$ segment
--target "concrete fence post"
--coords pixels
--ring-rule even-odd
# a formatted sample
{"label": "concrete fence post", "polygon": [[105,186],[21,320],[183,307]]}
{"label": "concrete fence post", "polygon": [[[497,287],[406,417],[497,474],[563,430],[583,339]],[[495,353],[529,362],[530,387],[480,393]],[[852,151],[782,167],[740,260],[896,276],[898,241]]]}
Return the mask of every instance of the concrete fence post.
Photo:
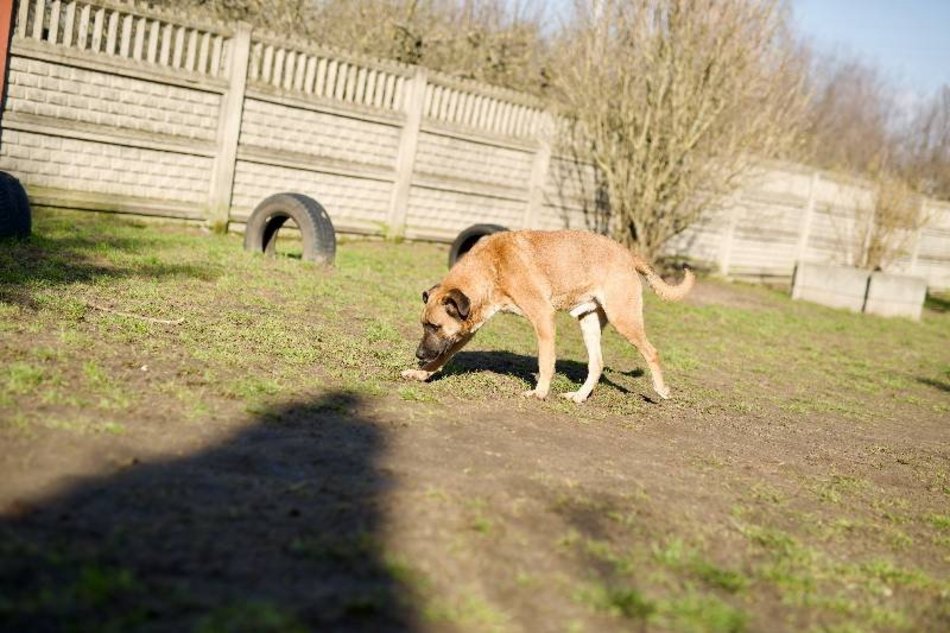
{"label": "concrete fence post", "polygon": [[918,264],[922,234],[926,223],[923,219],[927,217],[927,213],[925,200],[921,195],[918,202],[919,208],[918,217],[924,221],[919,222],[914,232],[913,242],[911,247],[910,260],[908,274],[915,275]]}
{"label": "concrete fence post", "polygon": [[797,246],[796,251],[796,262],[800,262],[804,261],[808,246],[813,221],[816,199],[816,194],[818,182],[820,178],[820,172],[816,170],[811,176],[808,192],[808,197],[804,208],[800,226]]}
{"label": "concrete fence post", "polygon": [[230,212],[246,88],[252,27],[249,23],[239,22],[236,27],[231,46],[228,73],[228,87],[222,98],[218,124],[217,145],[210,186],[207,222],[215,232],[226,232],[230,218]]}
{"label": "concrete fence post", "polygon": [[[878,221],[878,211],[879,201],[881,194],[880,189],[873,191],[871,206],[867,216],[867,222],[864,228],[864,235],[860,246],[861,250],[858,254],[858,259],[860,267],[865,268],[870,268],[869,263],[869,256],[875,231]],[[860,214],[861,207],[857,206],[857,213]],[[856,217],[856,224],[859,220]]]}
{"label": "concrete fence post", "polygon": [[734,238],[740,211],[738,207],[736,196],[731,196],[727,199],[729,205],[725,212],[728,214],[728,220],[721,237],[720,247],[718,255],[718,265],[720,274],[724,276],[728,276],[730,271]]}
{"label": "concrete fence post", "polygon": [[544,199],[544,190],[550,166],[552,151],[552,139],[555,124],[553,116],[546,111],[542,116],[538,133],[539,146],[533,158],[530,180],[528,184],[528,200],[522,224],[522,228],[531,229],[537,228],[539,219],[543,209]]}
{"label": "concrete fence post", "polygon": [[402,129],[395,167],[395,178],[391,197],[387,223],[387,228],[390,238],[404,235],[416,154],[424,112],[427,83],[427,70],[416,66],[414,75],[408,83],[406,98],[406,119]]}

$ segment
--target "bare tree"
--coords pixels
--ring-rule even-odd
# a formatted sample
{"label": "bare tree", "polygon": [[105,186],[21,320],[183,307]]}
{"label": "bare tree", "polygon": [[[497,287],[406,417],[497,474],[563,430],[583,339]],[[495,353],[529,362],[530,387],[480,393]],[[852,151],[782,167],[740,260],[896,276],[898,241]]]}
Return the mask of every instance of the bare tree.
{"label": "bare tree", "polygon": [[154,4],[171,8],[187,8],[196,9],[220,19],[231,20],[241,20],[279,32],[305,33],[307,24],[311,23],[316,13],[314,0],[151,0]]}
{"label": "bare tree", "polygon": [[737,189],[753,160],[784,155],[795,142],[804,107],[802,63],[789,32],[786,12],[776,0],[601,0],[591,5],[578,1],[572,23],[561,36],[553,80],[563,117],[572,124],[563,144],[580,159],[594,164],[603,183],[614,236],[653,260],[667,241],[690,225],[706,207]]}
{"label": "bare tree", "polygon": [[868,65],[856,58],[842,58],[832,55],[818,55],[809,76],[811,98],[808,109],[807,142],[801,158],[806,161],[831,170],[857,175],[864,175],[871,171],[878,171],[893,158],[895,142],[894,134],[899,113],[895,90],[876,67]]}
{"label": "bare tree", "polygon": [[923,210],[921,195],[950,195],[950,87],[939,91],[931,101],[920,101],[913,112],[901,106],[900,90],[876,68],[857,59],[826,56],[819,59],[811,75],[813,98],[809,106],[808,147],[803,159],[827,168],[859,177],[872,192],[870,205],[855,206],[847,217],[841,218],[851,229],[837,231],[843,252],[852,253],[851,265],[869,269],[884,268],[906,255],[916,233],[932,219]]}
{"label": "bare tree", "polygon": [[917,109],[907,132],[908,137],[901,160],[902,171],[921,193],[945,200],[950,200],[950,85],[944,84],[929,100],[925,100]]}
{"label": "bare tree", "polygon": [[799,159],[830,169],[875,179],[886,174],[888,178],[901,177],[909,187],[922,194],[950,200],[950,85],[944,85],[929,98],[914,98],[908,106],[906,91],[884,76],[879,68],[855,58],[819,55],[809,77],[812,99],[808,109],[807,150]]}
{"label": "bare tree", "polygon": [[[857,205],[851,209],[851,217],[846,219],[852,227],[851,231],[840,233],[839,237],[845,252],[851,253],[851,265],[869,270],[883,270],[909,253],[917,232],[932,219],[925,213],[921,196],[901,177],[887,170],[880,170],[866,179],[872,193],[870,206]],[[851,243],[847,243],[849,236]]]}

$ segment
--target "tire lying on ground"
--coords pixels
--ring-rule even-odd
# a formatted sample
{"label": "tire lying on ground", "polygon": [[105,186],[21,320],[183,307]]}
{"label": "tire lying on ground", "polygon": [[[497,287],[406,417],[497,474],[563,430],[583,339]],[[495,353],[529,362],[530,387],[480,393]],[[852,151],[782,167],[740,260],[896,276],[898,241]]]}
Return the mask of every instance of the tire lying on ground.
{"label": "tire lying on ground", "polygon": [[335,230],[329,216],[324,208],[312,198],[299,193],[279,193],[266,198],[253,210],[246,223],[244,246],[247,251],[262,252],[272,256],[276,254],[276,240],[278,232],[288,219],[293,219],[300,231],[303,244],[302,259],[332,266],[335,260],[336,244]]}
{"label": "tire lying on ground", "polygon": [[495,224],[477,224],[469,227],[460,232],[454,241],[450,249],[448,264],[450,268],[482,238],[492,234],[509,230],[506,227]]}
{"label": "tire lying on ground", "polygon": [[0,238],[9,237],[28,237],[31,232],[31,212],[28,198],[25,190],[19,181],[10,174],[0,171]]}

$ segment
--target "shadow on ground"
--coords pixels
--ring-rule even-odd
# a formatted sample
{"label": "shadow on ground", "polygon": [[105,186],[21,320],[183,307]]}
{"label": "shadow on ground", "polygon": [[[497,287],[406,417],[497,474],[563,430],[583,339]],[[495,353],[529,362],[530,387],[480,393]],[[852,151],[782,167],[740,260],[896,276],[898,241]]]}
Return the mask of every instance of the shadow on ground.
{"label": "shadow on ground", "polygon": [[196,266],[161,262],[153,259],[145,259],[134,268],[121,268],[110,263],[107,258],[93,255],[100,253],[141,253],[153,249],[155,240],[146,235],[129,238],[110,235],[94,237],[82,234],[68,237],[53,237],[35,234],[26,239],[0,239],[0,301],[29,306],[33,305],[33,291],[37,285],[45,288],[66,286],[78,283],[89,283],[101,278],[138,277],[153,279],[172,276],[184,276],[208,280],[215,278],[218,274],[209,271],[209,265]]}
{"label": "shadow on ground", "polygon": [[380,430],[360,414],[360,401],[349,393],[333,392],[313,402],[292,404],[266,414],[225,442],[196,455],[161,463],[135,463],[112,477],[81,482],[58,497],[37,505],[16,504],[0,516],[0,630],[9,631],[333,631],[405,631],[414,629],[412,607],[397,564],[386,559],[382,542],[381,502],[392,481],[375,466],[385,443]]}
{"label": "shadow on ground", "polygon": [[[538,362],[536,356],[528,356],[505,351],[462,351],[457,354],[446,367],[443,373],[437,374],[430,380],[439,380],[442,376],[460,374],[478,371],[486,371],[514,377],[533,385],[537,381]],[[556,372],[565,376],[573,382],[580,384],[587,378],[587,364],[570,360],[557,360],[556,365]],[[601,383],[606,384],[625,394],[631,393],[629,389],[611,380],[605,375],[600,378]],[[632,378],[643,377],[643,369],[637,368],[628,372],[617,372]]]}
{"label": "shadow on ground", "polygon": [[943,392],[950,392],[950,382],[938,379],[921,377],[916,380],[921,384],[923,384]]}

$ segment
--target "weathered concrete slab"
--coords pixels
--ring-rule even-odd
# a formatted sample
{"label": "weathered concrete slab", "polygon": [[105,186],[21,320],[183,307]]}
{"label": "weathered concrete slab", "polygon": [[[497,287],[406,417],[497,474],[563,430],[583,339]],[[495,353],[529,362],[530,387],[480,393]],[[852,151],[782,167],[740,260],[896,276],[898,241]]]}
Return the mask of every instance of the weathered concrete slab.
{"label": "weathered concrete slab", "polygon": [[835,308],[843,308],[856,312],[861,312],[864,306],[868,280],[868,271],[848,267],[801,262],[797,264],[793,281],[792,298],[804,300]]}
{"label": "weathered concrete slab", "polygon": [[864,311],[871,314],[889,317],[898,316],[919,320],[926,295],[927,282],[924,278],[881,273],[874,272],[870,277]]}

